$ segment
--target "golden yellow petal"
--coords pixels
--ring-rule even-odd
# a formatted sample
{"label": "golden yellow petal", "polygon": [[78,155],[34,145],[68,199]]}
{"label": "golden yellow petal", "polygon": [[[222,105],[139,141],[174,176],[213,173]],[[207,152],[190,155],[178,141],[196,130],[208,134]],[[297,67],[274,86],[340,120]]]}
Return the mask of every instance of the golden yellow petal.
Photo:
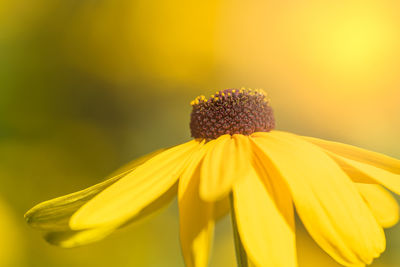
{"label": "golden yellow petal", "polygon": [[268,169],[275,169],[279,176],[285,180],[290,189],[296,209],[305,227],[316,242],[330,255],[341,264],[350,266],[368,264],[385,249],[385,237],[382,229],[361,197],[355,185],[341,168],[327,155],[318,147],[293,134],[276,131],[272,131],[268,133],[259,133],[253,134],[252,142],[265,153],[264,162]]}
{"label": "golden yellow petal", "polygon": [[74,231],[73,230],[69,230],[56,232],[52,232],[46,233],[44,237],[46,241],[53,245],[60,246],[60,247],[69,248],[76,247],[89,244],[90,243],[98,241],[104,238],[113,232],[114,232],[117,227],[118,229],[118,225],[110,225],[110,226],[91,229]]}
{"label": "golden yellow petal", "polygon": [[148,219],[150,215],[154,215],[161,211],[176,196],[177,188],[177,182],[175,185],[160,197],[147,206],[132,218],[128,221],[116,224],[106,225],[108,226],[81,230],[72,230],[68,229],[64,230],[52,230],[44,235],[45,240],[51,244],[62,247],[69,248],[85,245],[98,241],[106,237],[117,229],[126,225],[143,221],[144,218]]}
{"label": "golden yellow petal", "polygon": [[329,151],[325,150],[326,153],[333,158],[336,162],[346,174],[350,177],[353,182],[371,184],[379,184],[378,182],[370,178],[369,176],[350,165],[344,160],[336,154],[333,153]]}
{"label": "golden yellow petal", "polygon": [[356,183],[356,185],[365,202],[366,202],[373,214],[376,219],[381,226],[386,228],[394,226],[398,222],[399,218],[399,207],[397,202],[391,194],[385,189],[379,185],[365,184]]}
{"label": "golden yellow petal", "polygon": [[95,185],[83,190],[63,196],[40,203],[29,210],[25,215],[26,221],[33,227],[44,230],[60,231],[69,229],[69,220],[73,214],[75,212],[83,205],[99,193],[134,169],[162,151],[163,150],[159,150],[134,160],[123,168],[113,173],[108,180]]}
{"label": "golden yellow petal", "polygon": [[224,135],[206,144],[208,148],[201,167],[200,179],[200,195],[204,200],[212,202],[225,198],[231,190],[233,182],[237,179],[243,176],[249,163],[248,158],[248,146],[246,142],[248,138],[241,135],[234,135],[233,137],[229,135]]}
{"label": "golden yellow petal", "polygon": [[254,149],[253,162],[253,166],[257,174],[260,178],[269,194],[273,199],[275,201],[276,205],[288,224],[288,225],[292,227],[293,231],[295,230],[293,202],[292,198],[291,193],[287,184],[283,178],[282,180],[278,171],[274,168],[268,168],[269,166],[265,163],[266,159],[264,153],[259,148],[255,147]]}
{"label": "golden yellow petal", "polygon": [[134,216],[151,203],[167,191],[176,182],[192,152],[197,149],[200,145],[198,141],[194,140],[169,149],[155,156],[143,164],[97,195],[83,206],[71,217],[70,224],[71,229],[76,230],[99,227],[103,225],[116,223],[119,221],[125,221]]}
{"label": "golden yellow petal", "polygon": [[178,196],[178,200],[180,219],[180,237],[183,255],[187,267],[206,267],[209,261],[210,247],[211,249],[213,239],[214,225],[213,203],[203,201],[199,195],[200,165],[205,153],[205,149],[203,149],[195,153],[181,177],[179,183]]}
{"label": "golden yellow petal", "polygon": [[308,141],[321,147],[340,156],[374,166],[395,173],[400,174],[400,160],[396,159],[380,153],[375,152],[360,148],[350,145],[337,142],[328,141],[316,138],[310,137],[303,137]]}
{"label": "golden yellow petal", "polygon": [[296,256],[295,233],[293,228],[288,223],[273,199],[263,184],[254,170],[251,170],[246,177],[237,181],[233,188],[234,204],[236,219],[241,240],[251,262],[256,266],[296,266]]}
{"label": "golden yellow petal", "polygon": [[333,159],[337,161],[340,166],[346,171],[353,180],[357,182],[368,183],[372,184],[377,183],[381,184],[397,194],[400,194],[400,175],[386,170],[381,168],[378,168],[372,165],[353,160],[348,158],[342,157],[332,152],[326,151]]}

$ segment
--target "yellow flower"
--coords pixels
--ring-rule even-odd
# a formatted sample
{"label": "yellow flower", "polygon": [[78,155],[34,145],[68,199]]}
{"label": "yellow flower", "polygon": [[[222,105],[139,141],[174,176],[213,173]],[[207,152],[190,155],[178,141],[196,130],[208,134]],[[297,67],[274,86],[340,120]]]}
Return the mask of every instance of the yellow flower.
{"label": "yellow flower", "polygon": [[249,262],[256,266],[297,266],[295,238],[294,208],[305,227],[317,244],[339,263],[348,266],[362,266],[370,263],[385,250],[385,237],[382,227],[390,227],[398,221],[398,205],[386,188],[400,194],[400,161],[381,154],[344,144],[273,130],[275,124],[272,110],[266,95],[262,90],[241,89],[227,89],[216,93],[210,100],[202,96],[191,102],[193,107],[190,126],[194,140],[168,149],[158,151],[135,161],[115,174],[110,179],[84,190],[38,204],[24,215],[30,225],[48,232],[45,238],[51,243],[65,247],[71,247],[86,244],[103,238],[121,226],[150,214],[170,201],[177,191],[180,216],[180,238],[186,266],[207,266],[215,221],[229,212],[229,198],[231,201],[231,211],[236,238],[238,261],[243,267]]}

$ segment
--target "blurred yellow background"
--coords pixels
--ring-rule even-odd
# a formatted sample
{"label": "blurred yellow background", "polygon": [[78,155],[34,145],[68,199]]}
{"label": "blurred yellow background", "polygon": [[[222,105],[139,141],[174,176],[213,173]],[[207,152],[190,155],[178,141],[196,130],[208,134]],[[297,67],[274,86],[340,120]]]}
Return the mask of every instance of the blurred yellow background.
{"label": "blurred yellow background", "polygon": [[[111,0],[12,0],[0,0],[0,266],[61,266],[183,266],[178,237],[178,215],[175,201],[165,211],[141,224],[125,228],[99,243],[75,249],[62,249],[48,245],[39,234],[25,224],[22,214],[36,203],[86,187],[99,181],[116,168],[133,158],[156,149],[180,143],[190,138],[189,128],[190,100],[199,94],[206,94],[229,87],[263,88],[268,91],[275,111],[278,129],[354,144],[400,158],[400,16],[400,2],[395,0],[333,1],[257,1]],[[236,266],[229,218],[225,218],[218,226],[211,267]],[[338,266],[312,242],[299,225],[298,252],[300,266]],[[372,266],[398,266],[400,261],[400,225],[387,230],[387,251]]]}

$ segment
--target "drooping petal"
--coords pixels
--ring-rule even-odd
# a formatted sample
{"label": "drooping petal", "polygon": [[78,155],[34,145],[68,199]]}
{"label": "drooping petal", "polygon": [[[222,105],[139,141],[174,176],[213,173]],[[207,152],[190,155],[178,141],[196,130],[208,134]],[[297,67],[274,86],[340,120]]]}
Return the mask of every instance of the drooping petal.
{"label": "drooping petal", "polygon": [[400,174],[398,174],[367,164],[337,155],[337,154],[327,151],[328,155],[330,155],[333,159],[337,161],[340,166],[348,173],[351,178],[357,182],[369,183],[373,184],[376,183],[381,184],[397,194],[400,194]]}
{"label": "drooping petal", "polygon": [[135,223],[140,223],[144,221],[145,220],[151,219],[152,217],[157,215],[165,209],[172,201],[176,196],[177,195],[178,187],[178,183],[177,181],[174,185],[159,197],[142,209],[134,216],[122,224],[121,227]]}
{"label": "drooping petal", "polygon": [[200,163],[202,160],[206,151],[203,146],[203,149],[195,153],[184,172],[183,172],[179,182],[178,196],[178,200],[180,219],[180,237],[183,254],[186,266],[191,267],[205,267],[208,265],[210,250],[213,241],[214,223],[214,216],[213,209],[214,203],[206,202],[200,198],[199,193],[200,171]]}
{"label": "drooping petal", "polygon": [[379,185],[365,184],[356,183],[356,185],[365,202],[366,202],[373,214],[376,219],[381,226],[386,228],[391,227],[397,223],[399,219],[399,207],[397,202],[391,194],[385,189]]}
{"label": "drooping petal", "polygon": [[265,156],[261,149],[254,148],[253,161],[253,166],[264,185],[269,194],[275,202],[276,205],[288,224],[295,231],[294,213],[292,196],[288,186],[285,181],[286,180],[281,179],[279,174],[275,168],[269,168],[265,163]]}
{"label": "drooping petal", "polygon": [[236,219],[241,240],[250,260],[257,266],[296,266],[296,250],[294,229],[288,223],[263,183],[253,169],[244,178],[237,181],[233,188],[234,204]]}
{"label": "drooping petal", "polygon": [[63,196],[40,203],[29,210],[25,215],[26,221],[33,227],[44,230],[60,231],[69,229],[69,220],[74,213],[83,205],[106,188],[126,175],[140,165],[161,152],[163,150],[159,150],[134,160],[122,168],[114,172],[109,179],[100,183],[83,190]]}
{"label": "drooping petal", "polygon": [[101,240],[109,235],[117,229],[129,224],[141,222],[145,219],[149,219],[153,214],[153,216],[165,208],[172,200],[176,196],[177,188],[177,182],[175,185],[160,197],[147,206],[132,218],[129,221],[112,224],[101,227],[94,228],[82,230],[56,230],[52,229],[51,231],[45,233],[44,237],[46,241],[53,245],[62,247],[69,248],[85,245]]}
{"label": "drooping petal", "polygon": [[78,247],[79,246],[86,245],[90,243],[98,241],[104,238],[116,230],[120,225],[109,225],[109,226],[90,229],[73,231],[75,230],[68,230],[56,232],[49,232],[44,235],[45,240],[51,244],[54,245],[66,248]]}
{"label": "drooping petal", "polygon": [[44,230],[51,230],[56,231],[69,229],[69,221],[72,215],[83,205],[99,193],[122,177],[124,175],[120,175],[98,184],[81,191],[47,201],[40,203],[28,211],[25,215],[26,221],[33,227]]}
{"label": "drooping petal", "polygon": [[394,173],[400,174],[400,160],[396,159],[380,153],[375,152],[360,148],[350,145],[337,142],[328,141],[316,138],[310,137],[303,137],[308,141],[321,147],[340,156],[374,166]]}
{"label": "drooping petal", "polygon": [[349,266],[355,266],[369,263],[385,249],[385,237],[382,229],[361,197],[355,185],[340,167],[318,147],[292,134],[275,131],[267,133],[256,133],[252,139],[255,145],[265,153],[264,163],[268,169],[275,169],[287,183],[290,189],[298,214],[306,228],[315,241],[330,255],[341,264]]}
{"label": "drooping petal", "polygon": [[343,170],[356,182],[363,183],[381,184],[383,185],[397,194],[400,194],[400,160],[395,159],[382,154],[366,150],[356,147],[344,144],[322,140],[320,139],[308,137],[302,137],[309,141],[319,146],[340,165]]}
{"label": "drooping petal", "polygon": [[200,145],[199,141],[194,140],[169,149],[155,156],[143,164],[97,195],[91,200],[84,205],[71,217],[70,224],[71,229],[76,230],[99,227],[103,225],[120,221],[125,221],[134,216],[149,204],[166,192],[176,182],[192,152],[197,149]]}
{"label": "drooping petal", "polygon": [[333,158],[343,171],[350,177],[352,181],[357,183],[374,184],[379,184],[378,182],[370,178],[369,176],[355,168],[350,165],[343,160],[340,160],[339,156],[329,151],[325,150],[326,153]]}
{"label": "drooping petal", "polygon": [[244,175],[248,164],[246,151],[250,150],[245,149],[246,143],[238,137],[232,137],[229,135],[224,135],[206,144],[209,148],[204,158],[201,168],[200,195],[204,200],[212,202],[215,201],[220,200],[227,196],[231,190],[234,181]]}

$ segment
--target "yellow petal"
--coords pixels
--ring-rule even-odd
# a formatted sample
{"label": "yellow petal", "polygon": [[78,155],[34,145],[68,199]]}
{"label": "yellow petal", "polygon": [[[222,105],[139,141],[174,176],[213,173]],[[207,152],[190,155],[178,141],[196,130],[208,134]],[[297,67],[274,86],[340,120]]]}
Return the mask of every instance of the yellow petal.
{"label": "yellow petal", "polygon": [[316,138],[310,137],[303,137],[308,141],[313,143],[323,148],[340,156],[357,161],[375,166],[382,169],[395,173],[400,174],[400,160],[387,156],[383,154],[367,150],[350,145],[337,142],[328,141]]}
{"label": "yellow petal", "polygon": [[103,227],[81,230],[69,230],[71,229],[60,231],[54,230],[47,232],[44,236],[45,240],[51,244],[54,245],[66,248],[70,248],[89,244],[100,240],[108,236],[118,228],[122,227],[128,224],[142,222],[144,218],[149,218],[149,215],[154,215],[159,212],[176,196],[177,188],[177,183],[172,188],[165,193],[159,198],[143,209],[136,215],[128,221],[115,224],[111,224]]}
{"label": "yellow petal", "polygon": [[367,164],[337,155],[337,154],[327,151],[328,155],[330,155],[333,159],[337,161],[340,166],[348,173],[350,177],[357,182],[370,183],[378,183],[384,186],[397,194],[400,194],[400,174],[398,174]]}
{"label": "yellow petal", "polygon": [[125,167],[113,173],[108,180],[95,185],[83,190],[47,201],[38,204],[28,211],[25,215],[26,221],[33,227],[44,230],[59,231],[69,229],[69,221],[74,212],[75,212],[83,205],[99,193],[134,169],[162,151],[163,150],[158,150],[137,159],[129,163],[129,167]]}
{"label": "yellow petal", "polygon": [[238,180],[235,184],[233,190],[235,213],[239,232],[241,240],[250,260],[256,266],[296,266],[296,257],[295,234],[292,227],[288,224],[272,197],[268,192],[254,170],[247,173],[249,174],[243,179]]}
{"label": "yellow petal", "polygon": [[46,241],[53,245],[60,246],[60,247],[69,248],[76,247],[89,244],[90,243],[98,241],[104,238],[113,232],[114,232],[117,227],[118,229],[118,225],[110,225],[110,226],[91,229],[75,231],[71,230],[62,231],[58,232],[52,232],[46,233],[44,237]]}
{"label": "yellow petal", "polygon": [[338,165],[318,147],[292,134],[275,131],[267,133],[256,133],[252,139],[255,145],[259,147],[265,154],[264,162],[268,169],[275,169],[287,183],[290,189],[298,214],[306,228],[315,241],[330,255],[341,264],[351,266],[369,263],[385,249],[385,238],[383,230],[376,221],[371,212],[361,197],[354,184]]}
{"label": "yellow petal", "polygon": [[341,160],[338,155],[331,152],[327,150],[325,150],[326,153],[333,158],[343,171],[345,171],[348,176],[350,177],[353,182],[371,184],[379,184],[378,182],[370,178],[369,176],[350,165],[344,160]]}
{"label": "yellow petal", "polygon": [[212,202],[225,198],[231,190],[233,182],[238,178],[244,175],[246,168],[248,165],[246,147],[246,140],[248,138],[241,135],[236,135],[232,137],[229,135],[224,135],[207,143],[208,148],[201,167],[200,195],[204,200]]}
{"label": "yellow petal", "polygon": [[397,202],[391,194],[386,190],[382,187],[378,185],[364,184],[357,183],[356,185],[364,200],[367,204],[378,222],[381,226],[386,228],[394,226],[398,222],[399,218],[399,207]]}
{"label": "yellow petal", "polygon": [[253,166],[257,174],[260,178],[268,192],[275,202],[279,210],[286,220],[287,224],[292,227],[293,231],[295,230],[293,202],[289,188],[285,180],[281,179],[278,171],[274,168],[268,168],[269,166],[264,162],[268,161],[263,152],[258,147],[254,147]]}
{"label": "yellow petal", "polygon": [[140,223],[153,217],[157,215],[165,209],[172,201],[175,197],[177,195],[178,183],[175,183],[170,189],[155,200],[142,209],[134,216],[128,220],[124,222],[121,226],[122,227],[129,224],[136,223]]}
{"label": "yellow petal", "polygon": [[205,153],[205,149],[202,149],[194,155],[184,172],[183,172],[179,182],[178,197],[180,220],[180,237],[183,255],[187,267],[205,267],[208,265],[210,250],[213,239],[214,226],[213,203],[203,201],[199,195],[200,163],[203,158]]}
{"label": "yellow petal", "polygon": [[72,217],[70,221],[70,225],[71,229],[76,230],[99,227],[103,225],[120,221],[125,221],[134,216],[149,204],[166,192],[177,180],[188,159],[194,150],[199,147],[199,142],[194,140],[169,149],[155,156],[143,164],[97,195],[91,200],[81,207]]}

